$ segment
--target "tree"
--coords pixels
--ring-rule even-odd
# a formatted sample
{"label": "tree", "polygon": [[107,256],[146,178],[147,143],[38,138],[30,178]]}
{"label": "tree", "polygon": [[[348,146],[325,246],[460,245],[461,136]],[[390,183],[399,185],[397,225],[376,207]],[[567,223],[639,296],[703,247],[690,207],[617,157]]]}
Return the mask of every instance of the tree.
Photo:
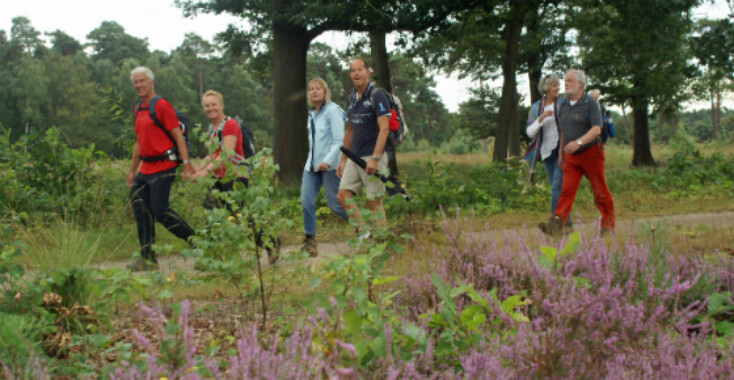
{"label": "tree", "polygon": [[176,4],[184,9],[184,15],[194,15],[198,12],[229,13],[240,16],[250,21],[251,29],[240,32],[228,29],[230,47],[234,46],[243,50],[252,51],[257,44],[272,36],[274,99],[274,155],[276,163],[280,165],[280,181],[287,185],[296,184],[300,180],[307,149],[306,131],[301,127],[306,121],[306,57],[311,40],[327,30],[362,31],[420,30],[444,19],[448,5],[463,2],[433,0],[411,1],[399,1],[377,0],[370,2],[347,0],[340,2],[321,0],[306,2],[291,0],[235,0],[223,2],[210,0],[175,0]]}
{"label": "tree", "polygon": [[650,137],[648,119],[650,106],[668,101],[670,95],[681,91],[686,82],[687,59],[688,55],[685,49],[685,37],[690,28],[691,23],[689,11],[698,2],[694,0],[669,1],[663,0],[640,0],[632,2],[625,0],[609,0],[601,2],[601,7],[597,1],[586,1],[582,10],[576,20],[576,25],[579,31],[578,42],[580,47],[583,66],[595,80],[602,92],[615,104],[630,104],[633,110],[634,130],[632,165],[637,166],[655,165],[650,148]]}
{"label": "tree", "polygon": [[11,35],[11,42],[20,48],[26,55],[31,56],[43,49],[43,41],[39,38],[40,34],[36,29],[32,27],[30,21],[27,17],[20,16],[12,18]]}
{"label": "tree", "polygon": [[69,35],[60,30],[53,31],[55,32],[46,33],[50,38],[51,36],[52,51],[56,52],[64,56],[74,55],[83,50],[83,47],[81,43]]}
{"label": "tree", "polygon": [[93,49],[95,53],[94,60],[109,59],[116,67],[123,59],[132,58],[142,63],[150,54],[147,39],[142,39],[134,37],[126,33],[123,27],[116,22],[112,21],[103,21],[99,27],[88,33],[86,37],[90,42],[89,44]]}
{"label": "tree", "polygon": [[704,19],[698,21],[693,34],[690,38],[690,48],[698,63],[697,79],[692,89],[699,99],[707,99],[710,103],[712,130],[711,140],[715,139],[721,135],[721,103],[722,95],[734,78],[734,26],[729,19],[712,20]]}
{"label": "tree", "polygon": [[186,33],[183,43],[177,50],[188,57],[193,57],[194,62],[197,72],[198,86],[199,90],[198,92],[200,100],[203,93],[203,77],[201,65],[200,56],[207,56],[213,52],[213,48],[211,44],[200,36],[194,33]]}
{"label": "tree", "polygon": [[487,139],[496,133],[497,123],[497,118],[500,99],[500,95],[495,91],[490,90],[481,84],[478,89],[472,90],[472,97],[459,105],[459,112],[456,118],[456,128],[467,131],[470,136],[483,142],[485,154],[487,151]]}

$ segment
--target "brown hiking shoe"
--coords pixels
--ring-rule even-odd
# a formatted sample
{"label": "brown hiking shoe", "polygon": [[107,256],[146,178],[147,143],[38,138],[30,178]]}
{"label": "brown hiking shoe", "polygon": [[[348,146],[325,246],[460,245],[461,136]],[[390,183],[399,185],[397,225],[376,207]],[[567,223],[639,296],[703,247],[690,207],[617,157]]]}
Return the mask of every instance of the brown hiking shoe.
{"label": "brown hiking shoe", "polygon": [[561,220],[559,216],[555,216],[546,223],[540,223],[539,226],[540,230],[544,233],[551,236],[556,237],[565,233],[565,229]]}
{"label": "brown hiking shoe", "polygon": [[315,240],[315,237],[311,236],[306,236],[303,241],[301,248],[302,251],[308,252],[310,257],[312,258],[317,257],[318,253],[317,244]]}
{"label": "brown hiking shoe", "polygon": [[157,263],[147,260],[141,258],[134,262],[128,265],[127,268],[132,272],[136,272],[154,270],[158,269]]}
{"label": "brown hiking shoe", "polygon": [[266,251],[268,259],[269,264],[273,265],[279,260],[280,248],[280,240],[281,239],[277,238],[273,240],[272,245],[273,243],[273,248],[267,248],[266,246]]}

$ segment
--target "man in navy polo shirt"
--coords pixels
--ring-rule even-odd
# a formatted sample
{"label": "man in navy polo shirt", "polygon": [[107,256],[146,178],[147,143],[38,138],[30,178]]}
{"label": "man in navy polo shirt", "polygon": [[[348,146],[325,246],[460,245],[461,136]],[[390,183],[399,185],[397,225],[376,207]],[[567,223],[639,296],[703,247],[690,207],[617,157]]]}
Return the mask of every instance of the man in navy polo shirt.
{"label": "man in navy polo shirt", "polygon": [[[368,81],[371,73],[368,63],[363,59],[355,59],[350,64],[350,78],[355,86],[355,90],[348,99],[347,108],[347,116],[348,122],[343,141],[343,146],[363,158],[367,163],[366,169],[362,169],[342,153],[340,162],[336,172],[337,176],[341,178],[337,199],[359,231],[361,219],[358,209],[349,201],[364,185],[368,207],[373,211],[381,213],[382,217],[378,223],[384,227],[386,221],[382,201],[385,191],[385,186],[378,178],[372,177],[376,172],[386,170],[388,163],[387,147],[386,143],[389,132],[388,123],[391,113],[389,100],[386,94],[382,91],[375,93],[373,98],[374,104],[370,100],[372,92],[376,88]],[[370,230],[362,232],[361,239],[370,237]]]}

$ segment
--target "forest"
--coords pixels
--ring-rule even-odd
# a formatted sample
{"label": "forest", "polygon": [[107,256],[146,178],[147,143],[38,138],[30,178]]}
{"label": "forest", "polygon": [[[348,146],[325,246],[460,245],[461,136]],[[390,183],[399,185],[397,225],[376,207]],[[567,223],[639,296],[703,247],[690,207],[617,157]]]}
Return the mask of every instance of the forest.
{"label": "forest", "polygon": [[[210,41],[192,32],[172,51],[151,50],[146,36],[132,36],[116,21],[104,20],[80,42],[62,30],[40,31],[23,15],[13,18],[11,30],[0,30],[0,285],[0,378],[17,379],[600,379],[731,379],[734,368],[734,113],[729,105],[734,86],[734,1],[725,1],[729,13],[712,19],[694,16],[701,0],[532,0],[524,1],[414,0],[410,1],[172,0],[184,16],[229,13],[246,20],[244,29],[230,25]],[[408,197],[384,197],[385,216],[362,207],[366,198],[354,197],[365,222],[345,221],[330,211],[323,192],[316,197],[318,255],[306,253],[300,181],[308,147],[306,82],[313,77],[324,77],[341,107],[354,86],[348,75],[348,63],[357,56],[371,60],[373,82],[401,97],[411,135],[397,150],[396,173]],[[136,138],[131,120],[138,97],[131,83],[131,70],[142,64],[155,72],[155,92],[186,113],[195,126],[190,141],[195,162],[217,146],[207,139],[208,120],[200,104],[202,93],[212,88],[224,94],[226,114],[240,117],[253,130],[256,150],[246,186],[236,184],[231,191],[211,191],[216,179],[182,180],[180,167],[170,190],[170,204],[195,231],[187,243],[159,225],[153,250],[159,262],[138,272],[128,267],[142,258],[129,186],[125,177]],[[614,118],[617,133],[600,150],[617,226],[604,234],[591,185],[583,180],[574,201],[572,226],[561,235],[543,235],[551,190],[545,170],[531,170],[521,155],[530,140],[524,135],[529,105],[541,97],[537,85],[542,76],[582,68]],[[450,112],[435,87],[437,74],[472,80],[471,97]],[[326,31],[341,32],[350,43],[338,49],[315,40]],[[279,241],[278,261],[267,257]],[[212,196],[222,202],[205,209]],[[229,177],[238,169],[226,162]]]}

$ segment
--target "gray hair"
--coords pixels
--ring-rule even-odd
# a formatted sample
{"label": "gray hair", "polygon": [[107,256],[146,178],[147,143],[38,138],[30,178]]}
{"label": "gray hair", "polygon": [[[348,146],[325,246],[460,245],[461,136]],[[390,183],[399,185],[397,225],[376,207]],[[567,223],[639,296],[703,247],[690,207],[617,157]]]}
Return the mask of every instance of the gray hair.
{"label": "gray hair", "polygon": [[151,69],[148,68],[143,66],[141,66],[134,68],[131,72],[131,79],[132,81],[135,74],[141,73],[145,74],[148,79],[151,80],[155,80],[154,75]]}
{"label": "gray hair", "polygon": [[567,72],[568,73],[573,73],[577,81],[581,83],[582,87],[586,87],[586,75],[584,71],[579,69],[572,69]]}
{"label": "gray hair", "polygon": [[538,86],[538,90],[539,90],[541,94],[545,94],[552,86],[552,85],[556,83],[560,84],[560,80],[558,76],[554,74],[552,74],[544,77],[539,81]]}

